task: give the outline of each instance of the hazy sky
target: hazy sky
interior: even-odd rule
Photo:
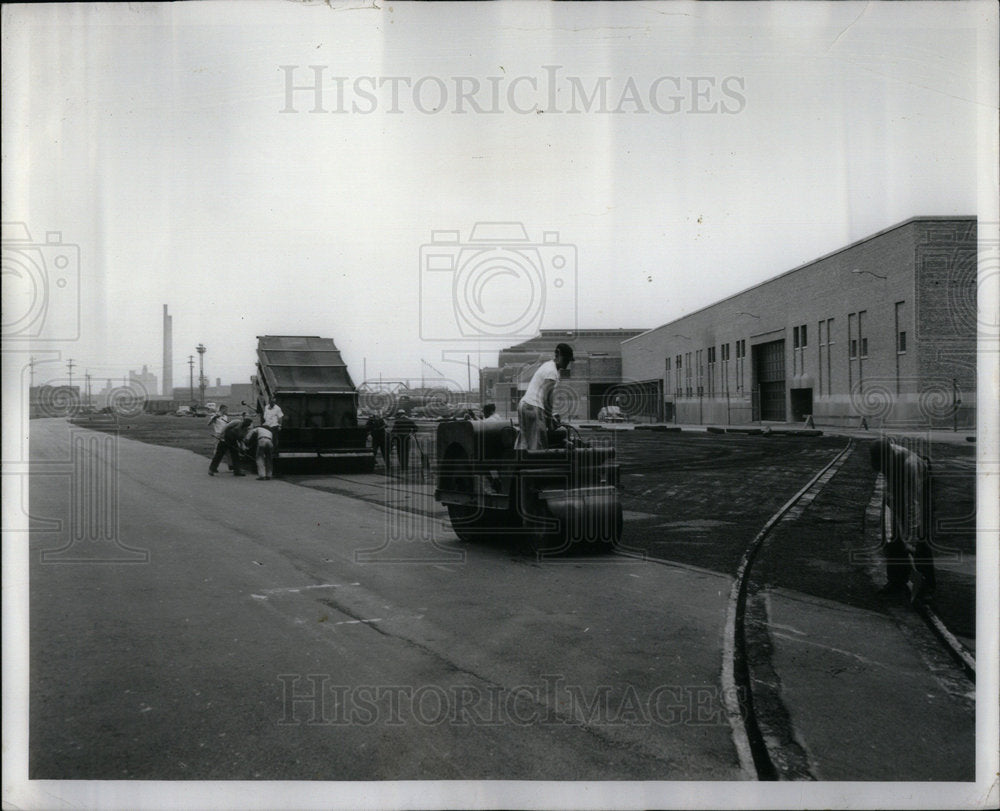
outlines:
[[[167,302],[174,317],[174,384],[187,385],[187,358],[202,341],[209,380],[248,381],[258,334],[314,334],[335,339],[355,377],[420,378],[423,359],[464,386],[467,358],[484,365],[534,327],[652,327],[913,216],[981,214],[993,193],[977,183],[995,162],[996,72],[985,19],[991,4],[666,4],[656,3],[328,4],[239,3],[3,7],[3,220],[25,223],[33,240],[13,246],[20,258],[43,256],[51,275],[55,248],[43,245],[50,230],[79,247],[79,338],[74,339],[76,280],[48,291],[46,310],[12,331],[24,290],[4,304],[5,348],[25,348],[61,362],[41,367],[35,383],[64,378],[67,357],[100,379],[146,365],[161,376],[161,307]],[[493,221],[523,224],[527,239],[518,252],[500,248],[495,231],[470,244],[474,224]],[[4,294],[20,281],[8,274],[9,240],[4,232]],[[429,249],[433,231],[458,231]]]

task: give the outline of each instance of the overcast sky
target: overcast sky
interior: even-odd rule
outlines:
[[[989,214],[995,165],[996,72],[985,4],[671,4],[648,3],[336,4],[238,3],[3,7],[3,220],[25,223],[32,239],[13,248],[22,258],[43,256],[51,275],[55,247],[30,253],[52,230],[79,247],[79,339],[75,335],[76,280],[49,289],[45,311],[20,321],[26,295],[8,269],[11,245],[4,234],[5,348],[24,348],[60,362],[39,367],[35,383],[64,379],[67,357],[100,380],[146,365],[161,377],[161,308],[165,302],[173,315],[174,385],[188,382],[187,356],[204,342],[208,379],[246,383],[253,369],[256,334],[314,334],[335,339],[355,379],[434,376],[421,359],[464,386],[471,365],[495,363],[496,351],[540,327],[653,327],[915,215]],[[493,229],[470,243],[476,222],[521,223],[528,238],[513,252]],[[458,231],[431,246],[433,231]]]

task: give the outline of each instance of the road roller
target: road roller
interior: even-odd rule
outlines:
[[[623,518],[619,495],[619,471],[613,446],[595,446],[570,425],[559,425],[548,432],[548,448],[541,450],[515,450],[516,430],[510,422],[486,420],[460,420],[440,423],[436,434],[437,468],[435,498],[447,508],[453,529],[461,540],[499,539],[535,553],[549,555],[588,550],[611,551],[621,540]]]

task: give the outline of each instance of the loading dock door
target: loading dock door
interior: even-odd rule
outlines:
[[[785,370],[785,362],[784,339],[756,345],[751,347],[754,378],[758,396],[754,399],[759,403],[757,419],[765,421],[786,421]]]
[[[802,421],[809,415],[813,413],[813,388],[791,388],[790,393],[792,416],[792,420],[797,422]]]

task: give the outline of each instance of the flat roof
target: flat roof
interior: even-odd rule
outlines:
[[[672,325],[683,319],[704,311],[744,294],[750,291],[797,272],[896,230],[916,222],[967,221],[976,222],[978,218],[974,215],[957,215],[951,216],[939,215],[937,216],[916,216],[888,227],[833,251],[811,260],[763,281],[750,286],[698,309],[694,310],[663,324],[647,330],[641,334],[622,341],[623,344],[643,336]]]

